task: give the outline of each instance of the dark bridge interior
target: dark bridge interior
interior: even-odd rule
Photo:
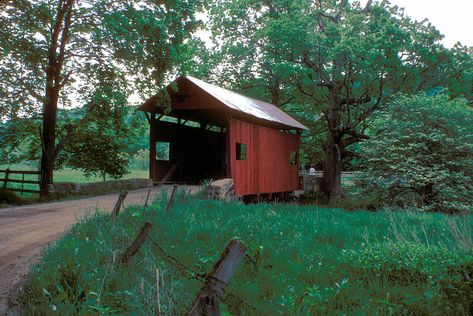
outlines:
[[[177,119],[169,116],[162,116],[157,121],[155,127],[157,145],[156,152],[156,181],[161,182],[183,183],[190,184],[197,184],[206,179],[217,179],[224,178],[227,172],[226,153],[227,149],[226,142],[226,129],[222,127],[214,125],[181,119]]]

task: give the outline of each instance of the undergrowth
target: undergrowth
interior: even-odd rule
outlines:
[[[256,204],[250,205],[204,200],[191,196],[187,200],[182,192],[177,198],[171,213],[164,212],[166,202],[164,197],[159,198],[144,212],[142,206],[128,206],[113,223],[108,215],[98,212],[82,220],[53,245],[44,251],[41,262],[31,269],[28,285],[24,292],[22,309],[24,314],[88,314],[179,315],[184,314],[201,286],[200,280],[184,277],[190,273],[157,249],[157,245],[188,268],[201,275],[209,271],[231,238],[239,238],[248,248],[248,255],[230,281],[221,306],[225,314],[240,315],[399,314],[434,315],[467,315],[473,313],[473,268],[472,217],[393,211],[368,212],[279,204]],[[153,224],[149,237],[127,266],[120,263],[120,256],[133,240],[139,229],[147,220]]]

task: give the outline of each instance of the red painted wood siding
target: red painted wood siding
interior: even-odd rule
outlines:
[[[219,101],[200,88],[184,78],[180,78],[176,81],[177,83],[178,91],[169,90],[171,97],[178,95],[182,95],[185,97],[179,100],[175,99],[171,107],[174,109],[215,109],[224,108],[220,101]]]
[[[282,132],[278,130],[252,123],[239,120],[232,118],[230,121],[229,131],[230,167],[230,172],[235,184],[235,191],[238,196],[292,191],[298,189],[298,162],[295,166],[290,163],[290,155],[291,151],[296,151],[299,156],[299,146],[300,136],[293,134]],[[236,160],[236,143],[242,143],[247,145],[247,160]]]

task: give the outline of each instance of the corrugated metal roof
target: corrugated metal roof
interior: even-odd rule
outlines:
[[[306,127],[280,109],[274,105],[269,103],[245,96],[235,92],[213,85],[191,76],[184,76],[190,81],[217,99],[230,108],[261,119],[278,123],[298,129],[308,129]]]

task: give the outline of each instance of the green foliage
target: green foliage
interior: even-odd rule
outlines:
[[[318,164],[326,158],[325,165],[335,161],[335,157],[326,157],[324,149],[333,145],[330,136],[332,132],[341,158],[352,158],[351,145],[364,139],[367,126],[366,119],[382,105],[399,92],[411,93],[446,88],[452,97],[465,97],[472,103],[473,59],[470,48],[459,45],[450,50],[440,44],[441,35],[429,21],[415,21],[405,15],[403,10],[384,1],[368,1],[372,6],[362,7],[359,1],[321,1],[315,2],[296,0],[253,1],[249,0],[220,0],[212,3],[210,25],[215,41],[215,54],[220,60],[220,67],[215,67],[214,76],[228,85],[272,102],[298,118],[312,130],[302,137],[303,158],[306,163]]]
[[[128,172],[128,158],[125,152],[126,147],[126,143],[117,137],[115,133],[98,129],[92,125],[83,129],[80,134],[76,135],[73,140],[68,145],[69,156],[67,164],[73,168],[82,170],[87,177],[94,176],[102,176],[105,182],[105,174],[115,178],[120,178]]]
[[[184,205],[181,199],[186,192],[179,192],[172,212],[165,212],[166,194],[154,201],[146,212],[139,206],[128,206],[113,223],[106,214],[98,213],[84,219],[44,252],[42,261],[32,268],[24,297],[23,312],[27,314],[38,313],[113,313],[143,315],[156,314],[158,309],[156,296],[160,295],[162,315],[184,314],[201,286],[200,281],[183,277],[184,272],[178,265],[156,249],[155,242],[170,255],[198,273],[203,274],[210,270],[229,240],[236,237],[248,247],[248,257],[242,263],[228,285],[228,291],[249,303],[255,310],[230,295],[223,295],[222,310],[234,315],[256,315],[371,314],[406,314],[467,315],[471,309],[471,270],[473,237],[471,229],[473,222],[471,215],[462,217],[439,214],[401,212],[349,212],[344,210],[279,204],[261,204],[247,205],[217,201],[200,200],[192,195]],[[152,231],[140,250],[125,267],[119,263],[120,256],[133,240],[137,232],[145,221],[153,223]],[[159,289],[156,288],[156,268],[162,276]]]
[[[137,152],[132,158],[130,162],[130,164],[139,170],[148,170],[149,166],[149,156],[150,154],[148,149],[141,149],[137,151]]]
[[[372,137],[361,144],[358,149],[359,153],[363,158],[362,163],[366,171],[360,174],[359,185],[369,191],[375,187],[387,189],[387,201],[402,204],[414,204],[424,210],[451,212],[472,210],[473,192],[473,112],[464,99],[451,100],[445,95],[428,96],[424,94],[413,96],[399,96],[394,100],[380,113],[374,119],[371,127]]]
[[[64,59],[64,66],[55,80],[59,94],[57,141],[53,139],[58,159],[54,168],[60,168],[68,159],[67,153],[62,152],[65,143],[74,142],[70,147],[99,147],[91,144],[95,139],[81,145],[77,144],[78,139],[86,140],[96,127],[107,121],[110,129],[124,130],[130,125],[129,132],[114,136],[124,137],[131,143],[135,142],[137,133],[143,134],[143,126],[135,113],[123,118],[132,94],[151,95],[160,90],[167,79],[178,71],[181,65],[191,58],[195,43],[187,43],[199,24],[194,15],[204,4],[199,0],[185,1],[118,1],[101,0],[86,4],[75,0],[70,11],[72,21],[64,47],[50,47],[54,28],[59,15],[61,1],[56,0],[26,1],[1,2],[0,29],[0,140],[0,156],[5,162],[14,163],[37,160],[42,147],[39,130],[45,102],[46,72],[51,54],[56,55],[56,59]],[[104,137],[109,141],[116,141],[107,151],[116,151],[118,144],[111,133],[106,132]],[[80,116],[72,115],[71,107],[84,109],[75,112]],[[130,148],[130,154],[134,155],[139,148]],[[69,132],[72,125],[74,128],[74,139]],[[126,161],[113,158],[114,164]],[[64,48],[64,54],[59,53]]]
[[[126,121],[128,112],[127,105],[127,84],[123,74],[114,69],[103,66],[99,66],[96,71],[95,86],[85,97],[88,101],[82,112],[82,118],[76,121],[73,137],[65,144],[64,159],[65,163],[71,167],[83,170],[84,174],[89,177],[93,175],[102,175],[104,181],[106,174],[118,179],[127,173],[128,159],[126,152],[128,144],[128,139],[132,139],[133,132],[129,127]]]

